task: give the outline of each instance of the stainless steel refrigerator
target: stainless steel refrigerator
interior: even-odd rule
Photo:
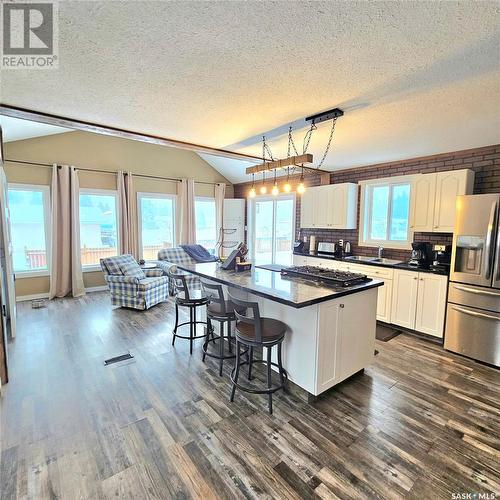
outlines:
[[[500,361],[500,195],[495,194],[457,196],[457,208],[450,275],[444,347],[449,350],[499,367]]]

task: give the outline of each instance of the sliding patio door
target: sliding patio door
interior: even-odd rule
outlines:
[[[292,261],[292,252],[295,228],[295,195],[282,195],[275,197],[258,197],[250,200],[249,211],[251,249],[251,257],[255,264],[271,264],[290,265]]]

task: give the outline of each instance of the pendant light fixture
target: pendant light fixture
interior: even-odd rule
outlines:
[[[265,184],[265,172],[263,172],[262,180],[262,184],[260,188],[260,194],[263,195],[267,193],[267,188]]]
[[[291,191],[291,186],[289,182],[290,169],[288,166],[287,173],[287,177],[286,182],[283,187],[284,192],[286,193],[290,193]]]
[[[276,170],[274,170],[274,184],[271,192],[273,196],[277,196],[279,193],[279,189],[277,184],[276,175]]]
[[[256,175],[252,174],[252,185],[248,195],[250,198],[254,198],[256,196],[255,183],[255,176]]]
[[[297,192],[298,194],[302,194],[305,192],[304,179],[304,170],[302,167],[302,171],[298,186],[297,187]]]

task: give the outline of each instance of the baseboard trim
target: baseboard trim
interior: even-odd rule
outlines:
[[[102,285],[100,286],[85,288],[85,292],[88,293],[90,293],[100,291],[104,291],[108,290],[108,286],[106,285]]]
[[[16,302],[29,301],[36,299],[48,299],[49,297],[49,293],[48,292],[44,293],[35,294],[20,296],[16,297]],[[108,290],[108,286],[107,285],[104,285],[100,286],[85,288],[85,293],[89,293]]]
[[[46,299],[49,297],[49,293],[38,293],[40,294],[35,294],[20,296],[16,297],[16,302],[28,301],[36,299]]]

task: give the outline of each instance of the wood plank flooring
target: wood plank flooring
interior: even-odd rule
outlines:
[[[500,493],[500,371],[448,353],[435,344],[404,334],[386,343],[378,342],[376,363],[363,374],[340,385],[312,405],[280,392],[274,396],[274,416],[268,416],[265,397],[237,393],[234,404],[229,402],[228,363],[220,379],[214,359],[202,364],[199,344],[190,358],[187,343],[180,340],[171,348],[173,305],[167,302],[144,312],[110,308],[108,293],[101,292],[81,298],[52,301],[46,309],[31,309],[28,302],[19,305],[18,336],[9,346],[11,378],[1,400],[1,499],[154,498],[451,498],[451,493],[486,492]],[[104,367],[103,360],[131,350],[134,360]]]

